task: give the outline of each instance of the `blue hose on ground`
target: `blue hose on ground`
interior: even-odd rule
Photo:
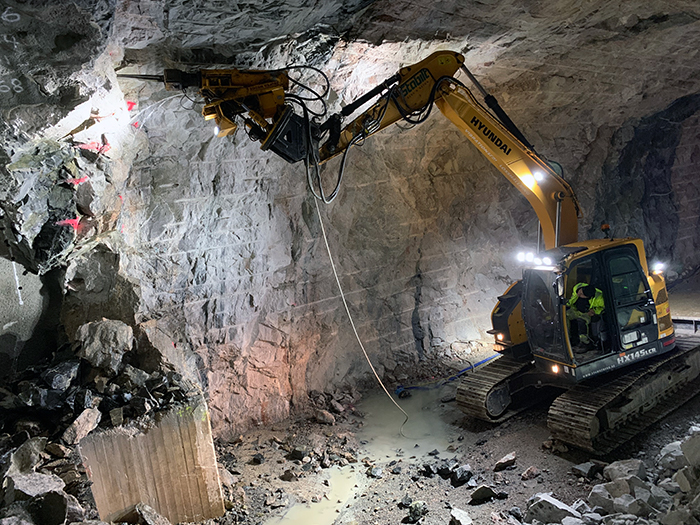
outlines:
[[[455,374],[444,379],[441,379],[433,382],[420,385],[408,386],[398,385],[395,390],[395,394],[400,397],[404,397],[412,390],[430,390],[441,387],[448,383],[457,379],[469,371],[474,370],[479,366],[501,355],[496,353],[489,357],[480,361],[474,365],[470,363],[467,367],[459,371]],[[405,391],[407,394],[402,395]]]

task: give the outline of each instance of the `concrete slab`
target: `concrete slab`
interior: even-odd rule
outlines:
[[[92,483],[92,491],[100,517],[104,521],[119,521],[140,503],[146,503],[173,523],[201,521],[222,516],[225,512],[207,407],[204,399],[198,398],[187,403],[156,414],[153,418],[141,420],[138,424],[133,424],[90,435],[81,441],[79,448]]]

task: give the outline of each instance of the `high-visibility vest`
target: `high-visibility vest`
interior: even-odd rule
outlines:
[[[596,315],[600,315],[604,308],[604,302],[603,295],[602,291],[597,288],[596,287],[594,296],[591,298],[589,298],[589,310],[592,309]],[[575,307],[575,304],[579,298],[577,292],[579,289],[589,285],[583,282],[582,283],[578,283],[574,286],[572,295],[570,299],[567,304],[567,307],[571,308]]]

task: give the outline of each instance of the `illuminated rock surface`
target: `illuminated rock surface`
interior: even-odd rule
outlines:
[[[215,436],[230,437],[254,425],[277,421],[307,406],[309,390],[332,390],[368,377],[369,371],[346,318],[320,234],[320,225],[303,168],[262,151],[240,131],[233,139],[217,139],[190,101],[155,84],[116,79],[115,72],[158,74],[166,67],[188,68],[237,65],[267,69],[308,62],[331,77],[330,110],[335,111],[409,63],[415,62],[437,49],[456,49],[543,155],[560,163],[583,204],[582,237],[596,237],[601,220],[611,221],[615,236],[641,236],[651,258],[669,262],[671,278],[697,270],[700,202],[696,173],[700,154],[699,6],[685,0],[612,3],[600,1],[499,2],[377,3],[356,1],[245,3],[158,1],[77,1],[67,7],[37,0],[2,8],[0,100],[0,192],[6,256],[36,272],[68,268],[58,279],[65,292],[62,317],[69,340],[81,324],[107,318],[123,321],[150,340],[147,354],[154,366],[164,363],[200,384],[208,394]],[[407,130],[389,129],[351,151],[339,198],[321,210],[333,253],[358,330],[380,373],[433,356],[455,342],[485,340],[494,299],[521,275],[512,253],[535,242],[537,223],[528,203],[436,112],[423,125]],[[19,370],[24,339],[17,338],[7,362]],[[14,276],[2,277],[8,299],[14,297]],[[327,185],[333,185],[338,163],[329,163]]]

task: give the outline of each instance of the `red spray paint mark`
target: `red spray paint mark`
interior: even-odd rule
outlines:
[[[76,185],[76,186],[80,184],[89,180],[89,176],[85,176],[81,178],[72,178],[66,179],[66,181],[65,182]]]
[[[66,219],[56,222],[55,225],[62,226],[67,225],[65,226],[70,226],[75,230],[79,229],[78,228],[80,219],[77,217],[73,219]]]
[[[120,194],[119,193],[118,198],[119,198],[122,203],[124,200],[123,196]]]
[[[122,233],[122,235],[125,231],[125,225],[122,224],[120,229],[120,233]]]
[[[132,125],[134,128],[138,128],[139,126],[139,124],[137,120],[136,122],[132,123]]]
[[[128,111],[132,111],[136,105],[137,103],[133,101],[126,101],[127,109]]]

